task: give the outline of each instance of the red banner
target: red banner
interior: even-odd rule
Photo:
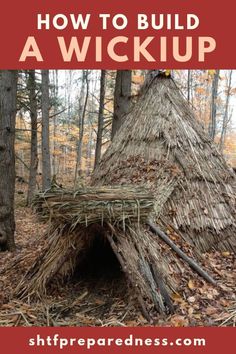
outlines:
[[[0,69],[38,68],[77,69],[82,68],[99,69],[128,69],[183,68],[218,68],[224,69],[235,68],[236,58],[236,52],[234,48],[235,20],[235,14],[236,4],[234,0],[226,0],[222,3],[199,0],[145,0],[128,1],[121,0],[103,1],[91,0],[81,1],[69,0],[65,1],[45,0],[23,0],[15,2],[7,1],[1,3],[0,14],[0,40],[1,48]]]
[[[101,354],[106,352],[119,354],[126,353],[143,353],[148,354],[159,353],[170,354],[174,353],[185,354],[208,354],[225,353],[230,354],[235,352],[235,328],[219,328],[209,327],[205,328],[201,327],[191,328],[170,328],[148,327],[126,328],[122,327],[110,328],[88,328],[84,327],[62,328],[27,328],[19,327],[17,328],[1,328],[0,332],[1,346],[1,352],[5,354],[32,353],[82,353]]]

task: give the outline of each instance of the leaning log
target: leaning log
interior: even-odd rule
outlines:
[[[175,245],[173,241],[161,230],[153,222],[149,220],[147,223],[152,231],[160,237],[167,245],[171,247],[171,249],[175,251],[178,256],[179,256],[195,271],[208,282],[216,286],[217,284],[215,280],[205,271],[191,258],[186,255],[179,247]]]

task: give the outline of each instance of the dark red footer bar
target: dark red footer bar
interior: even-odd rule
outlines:
[[[193,353],[210,354],[226,353],[228,354],[235,353],[235,342],[236,328],[198,327],[181,328],[139,327],[134,328],[124,327],[114,327],[110,328],[92,327],[68,327],[64,328],[48,327],[18,327],[14,328],[1,328],[0,331],[1,348],[0,352],[5,354],[32,353],[89,353],[93,354],[106,353],[158,353],[163,354],[174,353],[189,354]]]

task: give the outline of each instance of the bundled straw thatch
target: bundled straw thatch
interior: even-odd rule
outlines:
[[[173,310],[169,295],[173,286],[172,282],[164,281],[162,277],[162,268],[168,268],[168,258],[162,265],[158,264],[160,257],[160,249],[150,233],[143,228],[143,223],[147,222],[153,210],[153,198],[149,191],[142,188],[120,187],[105,187],[101,188],[89,188],[72,191],[60,189],[54,189],[37,195],[34,200],[34,205],[42,217],[50,221],[49,241],[16,289],[18,296],[25,297],[34,296],[41,297],[45,295],[49,284],[54,280],[64,279],[73,274],[74,269],[81,263],[92,246],[96,238],[100,238],[109,243],[112,250],[135,293],[146,317],[150,319],[145,302],[149,303],[150,309],[154,308],[161,313]],[[156,291],[157,287],[160,291]]]
[[[16,294],[21,297],[41,297],[45,295],[50,284],[56,281],[63,281],[72,275],[76,267],[82,264],[97,239],[103,239],[102,244],[108,243],[114,255],[117,259],[123,272],[126,276],[128,283],[136,296],[145,317],[150,321],[156,309],[159,313],[169,312],[173,310],[170,294],[177,289],[177,284],[174,278],[169,275],[178,269],[182,270],[176,257],[166,249],[162,247],[162,243],[153,235],[152,230],[159,232],[149,220],[153,211],[153,199],[151,194],[144,189],[127,187],[104,187],[102,188],[94,188],[80,189],[74,192],[60,189],[47,191],[39,194],[35,197],[34,204],[40,215],[50,221],[50,228],[48,236],[48,240],[35,262],[16,288]],[[204,276],[208,281],[213,282],[211,278],[198,269],[198,273]],[[185,256],[190,266],[195,265]],[[145,226],[150,225],[150,230]],[[167,245],[171,245],[170,239]],[[97,252],[103,252],[102,248]]]
[[[172,79],[158,76],[151,80],[131,112],[124,118],[124,122],[102,159],[93,176],[93,185],[120,184],[133,184],[147,186],[152,190],[155,197],[155,218],[158,223],[164,225],[170,225],[178,231],[200,251],[206,251],[212,248],[217,248],[221,250],[236,250],[236,177],[203,128],[196,118],[188,103]]]
[[[54,281],[61,281],[69,278],[86,257],[96,238],[102,238],[109,243],[120,264],[122,270],[126,276],[129,285],[132,289],[137,298],[145,317],[150,320],[152,316],[148,313],[154,310],[161,313],[169,312],[173,309],[169,294],[177,287],[173,280],[163,278],[162,275],[167,272],[170,267],[168,256],[160,266],[159,261],[161,258],[161,250],[157,242],[153,241],[153,236],[139,224],[126,225],[126,229],[116,227],[106,222],[103,227],[99,224],[94,224],[87,227],[82,227],[79,223],[73,231],[62,222],[60,225],[57,221],[57,227],[54,223],[49,235],[49,241],[45,248],[41,251],[39,256],[17,287],[15,293],[22,298],[38,297],[41,298],[46,295],[48,287]]]
[[[46,294],[49,283],[56,279],[64,279],[72,274],[76,264],[76,256],[87,247],[88,248],[92,238],[90,237],[86,237],[87,233],[82,229],[73,231],[69,231],[64,225],[53,226],[51,225],[48,242],[44,248],[41,251],[35,262],[18,285],[15,292],[18,296],[30,298],[31,296],[41,298]]]
[[[127,221],[139,222],[146,219],[153,209],[154,199],[151,193],[143,188],[121,187],[112,186],[114,187],[84,188],[80,188],[75,191],[71,190],[57,189],[50,190],[43,193],[38,193],[35,197],[33,203],[37,210],[45,220],[60,220],[60,223],[70,224],[70,228],[74,229],[78,224],[87,226],[91,224],[109,222],[113,224],[118,224],[122,222],[124,228]]]

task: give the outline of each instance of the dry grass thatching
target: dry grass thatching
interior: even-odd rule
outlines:
[[[152,190],[155,197],[155,213],[157,222],[173,226],[182,236],[193,244],[201,251],[206,251],[213,247],[222,250],[236,250],[236,192],[236,182],[235,175],[197,120],[192,110],[172,79],[160,77],[155,77],[151,82],[130,113],[124,118],[124,122],[103,157],[93,176],[93,185],[128,184],[144,185]]]
[[[35,297],[40,298],[45,296],[47,292],[48,286],[54,282],[61,282],[70,277],[74,271],[83,261],[96,238],[103,238],[104,242],[108,242],[118,260],[123,271],[127,278],[129,285],[132,289],[142,307],[146,318],[150,319],[150,314],[153,310],[163,313],[172,309],[171,303],[168,293],[172,292],[176,286],[173,279],[164,277],[163,274],[167,274],[170,267],[168,263],[171,258],[167,256],[160,266],[159,261],[162,257],[160,247],[158,247],[158,242],[153,241],[152,235],[143,229],[142,225],[137,224],[133,224],[132,227],[127,226],[125,231],[121,228],[114,227],[110,224],[107,224],[102,227],[97,224],[86,227],[77,226],[73,232],[62,224],[57,226],[51,231],[49,241],[36,260],[17,287],[14,293],[21,298]],[[160,292],[155,291],[160,288]]]
[[[170,295],[177,289],[177,284],[171,274],[183,270],[173,253],[162,248],[162,244],[151,231],[146,229],[145,225],[150,223],[149,218],[152,211],[153,201],[149,192],[140,188],[102,187],[104,188],[90,188],[76,191],[56,190],[51,190],[36,196],[34,203],[41,216],[51,221],[48,239],[36,260],[17,287],[15,293],[23,299],[33,297],[41,298],[45,296],[50,285],[63,281],[69,278],[83,262],[98,239],[103,240],[97,252],[102,253],[104,243],[108,244],[113,255],[117,260],[129,284],[139,303],[145,318],[150,321],[156,316],[156,311],[163,314],[174,311]],[[89,261],[94,263],[94,258]]]
[[[41,217],[46,220],[60,220],[60,223],[70,224],[71,231],[79,224],[87,226],[91,224],[109,222],[113,224],[117,224],[122,223],[124,228],[127,221],[135,221],[139,222],[145,220],[153,209],[154,199],[151,193],[143,188],[138,188],[114,186],[115,187],[83,188],[75,190],[54,189],[43,193],[39,193],[35,196],[33,204],[37,211],[41,213]]]
[[[88,188],[84,190],[73,191],[59,190],[51,190],[36,196],[34,204],[42,217],[50,221],[49,240],[32,266],[17,287],[15,293],[22,298],[33,297],[41,297],[45,295],[49,284],[55,281],[64,280],[73,274],[76,267],[81,264],[98,237],[108,243],[119,263],[142,308],[145,317],[150,320],[152,311],[156,310],[161,313],[172,310],[172,305],[169,294],[177,287],[174,280],[165,275],[170,269],[168,262],[172,261],[173,255],[165,257],[161,256],[161,248],[154,236],[144,228],[143,224],[153,210],[153,199],[149,192],[141,188],[130,188],[105,187],[101,188]]]
[[[17,221],[17,250],[16,254],[4,253],[0,260],[0,326],[122,326],[134,326],[147,325],[148,323],[140,313],[135,294],[132,287],[127,287],[128,282],[118,268],[114,268],[109,258],[103,263],[103,267],[98,270],[100,263],[91,256],[86,259],[86,265],[95,266],[95,275],[90,267],[87,272],[77,273],[77,268],[69,280],[62,284],[55,281],[48,285],[47,294],[42,300],[30,301],[26,298],[21,300],[11,297],[13,289],[25,273],[42,253],[48,243],[48,237],[42,237],[42,233],[46,226],[27,208],[18,207],[16,211]],[[149,235],[152,247],[156,248],[159,263],[165,264],[178,284],[178,293],[171,293],[175,311],[172,316],[161,316],[157,313],[153,320],[153,324],[159,326],[217,326],[227,319],[226,325],[233,325],[234,321],[227,321],[235,306],[235,299],[234,295],[235,285],[235,263],[234,256],[227,253],[223,255],[219,252],[208,254],[204,257],[204,267],[209,273],[213,273],[218,283],[223,282],[222,286],[214,287],[195,275],[191,269],[187,267],[179,259],[179,264],[174,263],[172,259],[168,258],[172,253],[168,248],[158,242]],[[103,244],[97,250],[101,251],[95,255],[100,259],[104,259]],[[174,233],[170,233],[170,238],[177,237]],[[188,251],[184,248],[185,252],[191,255]],[[89,259],[94,262],[88,263]],[[179,242],[175,241],[180,247]]]

